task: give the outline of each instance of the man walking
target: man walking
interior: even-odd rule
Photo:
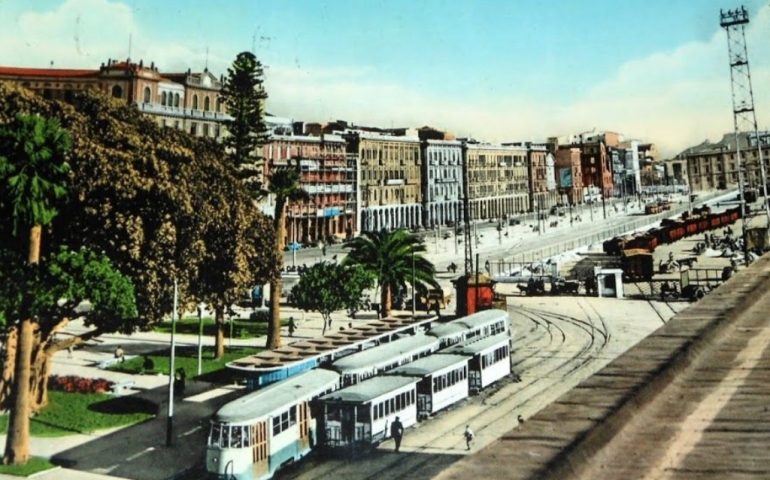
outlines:
[[[398,416],[397,416],[391,426],[391,435],[395,442],[395,452],[398,452],[399,450],[403,434],[403,426]]]
[[[471,447],[471,443],[474,437],[474,434],[470,428],[469,425],[466,425],[465,430],[463,434],[466,442],[466,450],[470,450]]]

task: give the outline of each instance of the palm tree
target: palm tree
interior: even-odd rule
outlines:
[[[384,230],[377,232],[365,232],[360,236],[348,242],[347,246],[350,250],[343,263],[347,264],[360,265],[375,275],[379,284],[381,298],[380,307],[382,316],[387,317],[391,314],[393,293],[403,288],[408,283],[415,288],[439,287],[434,277],[435,271],[434,265],[422,255],[426,250],[424,243],[420,238],[404,229],[398,229],[389,233]]]
[[[270,179],[268,192],[275,196],[275,208],[273,221],[276,234],[275,239],[275,247],[279,264],[279,272],[283,267],[283,252],[285,245],[285,229],[286,207],[291,201],[306,201],[309,197],[306,191],[301,188],[299,180],[299,170],[290,167],[276,168]],[[280,304],[282,281],[280,275],[270,282],[270,321],[268,326],[267,349],[274,349],[281,346],[280,328],[281,330]]]
[[[49,120],[38,116],[18,115],[12,123],[0,129],[0,202],[3,208],[11,211],[13,236],[17,236],[28,229],[28,265],[38,265],[40,258],[42,227],[50,223],[57,213],[55,202],[66,195],[66,178],[70,168],[64,157],[71,144],[71,138],[55,119]],[[11,410],[4,459],[5,464],[25,464],[29,457],[29,420],[32,402],[30,396],[31,360],[35,331],[38,327],[34,319],[21,312],[15,368]]]

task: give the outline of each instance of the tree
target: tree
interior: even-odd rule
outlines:
[[[31,394],[30,405],[35,412],[47,404],[47,387],[51,358],[57,352],[83,343],[104,333],[116,332],[132,333],[137,315],[133,284],[127,277],[118,272],[107,257],[87,249],[73,251],[61,246],[58,250],[42,258],[40,269],[36,272],[28,270],[17,253],[9,250],[0,250],[0,318],[20,318],[25,311],[36,320],[36,328],[33,340],[30,389]],[[84,325],[91,328],[77,335],[56,336],[73,318],[82,318]],[[29,294],[30,302],[25,304],[23,298]]]
[[[331,313],[343,309],[356,309],[360,307],[362,295],[365,290],[373,285],[374,279],[373,275],[360,266],[346,266],[335,263],[320,262],[311,266],[302,274],[298,283],[292,288],[289,300],[292,304],[305,311],[316,311],[321,314],[324,321],[323,330],[324,335],[327,327],[331,328]]]
[[[264,70],[260,61],[250,52],[242,52],[237,55],[235,60],[229,69],[220,94],[232,119],[224,122],[229,134],[222,142],[228,148],[231,159],[239,170],[240,174],[253,196],[262,194],[259,182],[262,171],[260,163],[259,148],[267,141],[267,130],[264,120],[264,101],[268,98],[263,83]]]
[[[380,290],[381,302],[381,314],[384,318],[390,315],[392,307],[392,299],[394,292],[404,289],[407,283],[412,284],[414,271],[414,289],[431,287],[439,288],[435,278],[435,269],[433,264],[422,255],[426,251],[424,243],[420,238],[404,229],[398,229],[393,231],[366,232],[348,242],[346,246],[349,252],[342,263],[348,265],[359,265],[374,275],[377,280]]]
[[[49,224],[57,213],[55,202],[66,195],[66,181],[69,168],[65,156],[71,145],[70,137],[60,126],[58,121],[37,116],[17,115],[14,122],[0,129],[0,200],[3,204],[3,210],[10,209],[13,235],[17,237],[28,230],[28,248],[27,263],[31,275],[35,276],[40,258],[42,227]],[[34,337],[39,327],[29,306],[34,300],[30,291],[22,292],[18,318],[18,350],[15,356],[15,382],[12,391],[13,400],[4,458],[4,463],[25,464],[29,457],[29,435],[31,363]]]
[[[286,206],[289,202],[301,200],[305,201],[309,198],[307,192],[301,188],[299,181],[299,172],[296,168],[287,167],[283,168],[276,168],[270,178],[268,192],[275,197],[275,207],[273,221],[275,236],[275,249],[278,271],[283,269],[283,252],[285,245]],[[281,326],[280,309],[280,302],[282,286],[282,281],[280,275],[276,275],[270,283],[270,319],[268,327],[267,348],[272,349],[279,348],[281,344],[280,330]]]

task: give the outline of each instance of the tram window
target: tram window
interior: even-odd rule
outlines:
[[[231,428],[231,441],[230,446],[233,448],[241,448],[243,443],[242,428],[241,426],[235,426]]]
[[[391,412],[396,412],[395,402],[395,398],[391,398],[389,401],[390,405],[390,408]]]
[[[403,399],[401,394],[399,394],[396,398],[396,407],[397,411],[398,411],[402,410],[404,406],[403,403]]]
[[[216,447],[220,446],[220,439],[222,427],[220,423],[212,423],[211,430],[209,438],[209,446]]]
[[[385,415],[389,415],[391,413],[390,410],[390,403],[387,401],[384,402],[385,408]]]
[[[414,404],[415,400],[415,391],[413,390],[409,393],[411,393],[411,403]]]
[[[221,445],[219,445],[223,448],[229,448],[230,446],[230,427],[226,425],[223,425],[222,428],[221,441]]]
[[[377,416],[382,417],[384,413],[384,406],[382,402],[378,404],[379,415]]]

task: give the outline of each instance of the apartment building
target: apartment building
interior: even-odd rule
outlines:
[[[466,141],[465,145],[468,176],[468,185],[471,219],[501,219],[511,215],[529,211],[530,205],[528,182],[527,148],[523,146],[506,146]]]

